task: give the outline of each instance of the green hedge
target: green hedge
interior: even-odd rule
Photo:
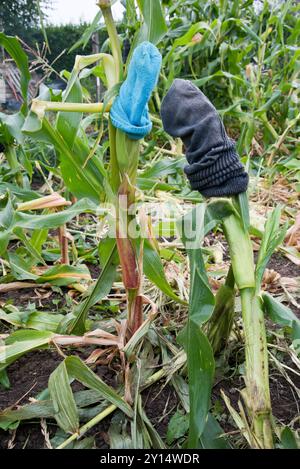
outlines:
[[[55,70],[60,71],[64,69],[71,70],[73,66],[76,54],[80,54],[87,55],[92,53],[92,41],[90,40],[85,48],[86,49],[79,48],[69,54],[68,51],[70,48],[82,35],[85,30],[89,25],[86,22],[78,25],[69,24],[58,26],[48,26],[46,29],[48,40],[51,52],[47,52],[47,58],[50,63],[57,58],[62,51],[65,50],[67,51],[56,61],[54,66]],[[41,49],[44,42],[43,34],[41,30],[36,28],[32,29],[24,30],[20,36],[30,47],[35,48],[37,43]],[[107,38],[107,34],[105,30],[99,30],[100,47]]]

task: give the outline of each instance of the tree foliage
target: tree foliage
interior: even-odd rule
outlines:
[[[0,28],[8,35],[22,35],[23,31],[29,28],[39,26],[40,18],[38,4],[37,0],[1,0],[0,17]],[[49,6],[51,6],[51,0],[42,0],[39,2],[44,15]]]

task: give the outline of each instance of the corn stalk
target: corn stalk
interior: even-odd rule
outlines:
[[[23,187],[23,179],[22,174],[20,168],[20,164],[18,161],[14,144],[9,144],[5,149],[5,155],[10,168],[13,171],[15,171],[15,178],[16,182],[19,187]]]
[[[223,220],[224,231],[229,247],[235,281],[241,295],[242,311],[245,339],[245,352],[246,362],[245,379],[246,389],[242,392],[252,426],[253,446],[257,448],[273,448],[272,425],[272,415],[269,385],[268,358],[266,335],[263,312],[260,298],[256,292],[255,271],[252,247],[248,231],[238,213],[233,213]]]
[[[215,298],[215,304],[213,312],[208,324],[207,336],[213,349],[214,354],[220,352],[226,345],[230,335],[232,328],[234,317],[235,281],[231,265],[226,279],[225,284],[220,287]]]
[[[143,321],[142,314],[143,301],[141,293],[142,265],[142,243],[136,243],[135,236],[131,235],[131,228],[137,225],[134,210],[136,199],[136,192],[135,188],[139,154],[139,141],[130,140],[122,131],[116,129],[109,120],[108,124],[110,153],[109,184],[112,190],[109,196],[115,207],[116,219],[116,240],[122,272],[123,281],[127,294],[128,320],[128,328],[132,335],[141,325]],[[77,103],[68,101],[80,72],[83,68],[102,59],[108,83],[108,94],[114,92],[113,87],[123,79],[123,66],[120,43],[111,10],[110,1],[101,0],[97,3],[103,14],[109,36],[112,55],[100,53],[85,57],[77,56],[74,68],[69,81],[65,96],[64,102],[53,102],[34,99],[32,105],[32,110],[43,122],[49,132],[52,131],[45,118],[45,112],[50,111],[68,113],[81,113],[85,112],[92,113],[97,112],[101,113],[109,111],[111,104],[111,100],[105,103]],[[59,233],[62,246],[66,246],[66,239],[62,228]]]
[[[131,140],[120,130],[115,130],[110,121],[109,128],[109,132],[111,159],[110,163],[111,167],[111,181],[113,189],[117,191],[116,206],[116,211],[117,215],[116,224],[116,240],[122,272],[123,281],[127,294],[128,324],[130,330],[133,334],[143,323],[142,310],[143,303],[141,293],[142,263],[139,259],[143,256],[137,254],[137,248],[133,239],[130,235],[129,226],[135,223],[135,214],[130,215],[131,209],[136,203],[135,188],[139,154],[139,142]],[[116,82],[119,82],[123,75],[123,65],[120,44],[113,18],[111,10],[110,1],[106,0],[99,0],[98,4],[103,14],[109,36],[113,56],[115,62]]]

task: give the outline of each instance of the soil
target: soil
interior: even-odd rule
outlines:
[[[100,265],[95,263],[96,264],[90,263],[86,263],[86,264],[89,269],[92,279],[97,280],[100,274],[101,270],[101,269]]]
[[[268,269],[270,269],[274,270],[279,273],[282,277],[292,277],[290,278],[299,277],[300,275],[300,270],[299,266],[298,266],[292,262],[283,255],[279,253],[275,253],[271,258],[267,266]]]
[[[178,397],[172,387],[168,385],[166,386],[162,385],[165,383],[158,383],[146,390],[143,394],[143,407],[147,416],[152,423],[156,429],[160,436],[165,436],[167,431],[168,424],[171,417],[176,410],[178,403]]]
[[[29,398],[34,396],[47,387],[49,376],[63,359],[55,350],[43,350],[29,353],[7,368],[11,386],[9,390],[0,389],[0,410],[12,406],[28,403]],[[178,404],[178,397],[172,387],[163,383],[157,383],[142,393],[143,407],[148,417],[158,432],[163,438],[166,434],[168,423]],[[300,400],[295,391],[277,369],[271,368],[270,375],[270,383],[273,411],[276,418],[281,424],[288,425],[299,414]],[[40,422],[24,421],[16,431],[5,432],[0,429],[0,449],[5,449],[9,447],[30,449],[45,448],[45,438],[42,431]],[[62,289],[62,295],[54,291],[49,298],[39,299],[33,289],[25,289],[20,291],[14,291],[1,295],[1,301],[10,303],[24,308],[30,303],[36,302],[39,308],[49,310],[55,309],[60,310],[66,306],[65,295],[68,289]],[[240,391],[244,386],[242,377],[237,376],[232,379],[223,378],[214,386],[212,403],[220,402],[224,410],[220,423],[225,432],[237,431],[221,397],[220,390],[222,389],[229,398],[234,408],[238,410],[238,401],[240,397]],[[268,268],[276,271],[285,277],[294,277],[299,276],[299,268],[281,254],[277,252],[269,261]],[[108,433],[111,416],[107,418],[91,429],[87,436],[94,435],[96,448],[109,448]],[[118,376],[116,370],[106,366],[97,366],[94,370],[106,383],[113,387],[117,385]],[[47,419],[47,429],[51,438],[58,428],[55,422]],[[83,350],[69,351],[75,353],[84,358],[92,351],[87,349]],[[98,276],[98,270],[96,265],[90,264],[89,268],[94,278]],[[292,373],[291,378],[295,385],[300,388],[300,377]],[[71,386],[77,391],[83,388],[79,382]],[[294,312],[300,316],[299,309],[290,305]],[[294,423],[294,428],[299,428],[299,421]],[[293,367],[291,362],[286,365]]]
[[[46,350],[41,350],[28,353],[12,364],[8,369],[8,374],[11,386],[8,390],[0,389],[0,410],[7,408],[9,406],[17,403],[21,405],[27,403],[29,398],[35,396],[41,391],[47,387],[49,376],[52,372],[59,364],[63,358],[58,353]]]
[[[27,403],[29,399],[47,387],[49,375],[60,363],[61,358],[56,352],[48,351],[38,351],[29,353],[26,357],[22,357],[10,367],[8,372],[10,380],[12,386],[10,390],[0,392],[0,404],[3,409],[11,405]],[[168,423],[178,404],[178,399],[173,389],[169,386],[163,386],[163,383],[157,383],[143,393],[143,406],[148,417],[158,432],[162,437],[166,435]],[[300,401],[292,388],[276,370],[271,370],[270,380],[273,410],[275,416],[281,424],[289,424],[299,413]],[[24,422],[15,433],[0,431],[0,449],[6,449],[11,441],[15,448],[37,449],[45,447],[45,439],[41,431],[40,423]],[[234,408],[238,409],[239,391],[243,386],[243,379],[238,377],[233,380],[223,379],[215,386],[213,392],[213,404],[217,399],[221,402],[220,390],[222,389],[229,398]],[[94,435],[96,447],[102,449],[108,448],[108,437],[107,433],[111,419],[108,417],[90,431],[87,436]],[[100,366],[94,371],[112,386],[116,386],[116,376],[114,371],[104,366]],[[227,411],[223,415],[221,424],[225,432],[235,431],[235,428]],[[57,427],[55,423],[47,421],[49,435],[53,437]],[[296,386],[300,387],[300,379],[293,376],[293,380]]]
[[[267,265],[267,268],[274,270],[282,276],[287,277],[300,277],[300,271],[299,267],[279,252],[275,252],[271,257],[270,261]],[[229,251],[227,242],[224,236],[220,233],[209,233],[205,239],[204,246],[208,246],[207,247],[215,245],[217,241],[221,243],[223,250],[223,257],[224,261],[230,261]],[[254,257],[255,263],[258,256],[258,252],[256,250],[254,253]]]
[[[270,373],[270,390],[273,414],[280,425],[290,425],[295,418],[292,428],[296,430],[300,429],[300,421],[296,419],[300,412],[300,398],[297,394],[294,389],[287,381],[283,375],[276,369],[271,366]],[[223,379],[216,384],[213,389],[212,398],[212,403],[220,402],[224,410],[223,417],[221,425],[225,432],[230,432],[237,430],[221,396],[221,389],[229,399],[231,404],[235,410],[239,411],[238,401],[243,402],[240,392],[244,387],[244,379],[240,376],[233,379]],[[300,377],[291,372],[289,375],[292,381],[299,390],[300,387]],[[285,363],[292,368],[293,368],[293,363]]]
[[[35,397],[38,393],[47,388],[49,376],[63,359],[56,351],[44,350],[29,353],[11,365],[7,370],[11,385],[9,390],[0,389],[0,411],[10,406],[29,404],[29,398]],[[164,383],[157,383],[142,393],[143,407],[149,419],[162,437],[166,434],[168,423],[178,404],[178,400],[174,391],[170,386],[164,386]],[[11,444],[16,449],[32,449],[45,448],[45,439],[41,430],[41,426],[39,422],[24,421],[16,431],[0,431],[0,449],[7,449]],[[95,445],[99,449],[109,448],[107,432],[110,424],[110,417],[108,417],[90,430],[85,436],[95,436]],[[94,370],[108,385],[115,387],[117,383],[117,374],[112,368],[105,366],[97,366]],[[58,427],[55,422],[47,419],[47,429],[51,439]],[[79,382],[73,384],[73,391],[78,391],[83,389]],[[82,356],[81,351],[76,352]]]
[[[29,400],[47,387],[49,376],[54,369],[58,366],[62,359],[56,351],[46,350],[32,352],[21,358],[9,367],[8,372],[11,385],[10,390],[0,390],[0,410],[11,406],[26,404]],[[142,397],[144,411],[162,438],[166,435],[168,424],[179,403],[177,395],[172,387],[163,383],[158,383],[143,392]],[[280,424],[287,425],[299,414],[300,399],[290,385],[277,369],[271,367],[270,374],[270,383],[273,411],[274,415]],[[0,429],[0,449],[7,449],[10,445],[17,449],[31,449],[46,448],[45,441],[39,422],[25,421],[20,425],[16,431],[5,432]],[[238,401],[240,397],[240,391],[244,386],[242,376],[237,376],[229,379],[224,378],[213,387],[212,403],[216,405],[216,400],[223,406],[221,425],[225,432],[232,432],[236,430],[231,417],[226,409],[220,393],[221,389],[225,392],[234,408],[238,411]],[[104,449],[109,448],[107,432],[110,424],[110,417],[107,418],[91,429],[87,436],[94,436],[97,449]],[[97,366],[94,371],[110,386],[115,387],[117,383],[117,376],[114,370],[106,366]],[[58,427],[55,422],[47,419],[47,429],[51,439]],[[294,374],[290,376],[295,384],[300,389],[300,378]],[[77,391],[83,388],[78,382],[72,389]],[[300,422],[295,422],[293,429],[300,428]],[[82,355],[80,349],[77,354]],[[286,364],[292,367],[292,363]]]
[[[300,271],[299,267],[288,259],[283,255],[279,253],[275,253],[271,258],[267,266],[268,269],[273,270],[279,273],[282,277],[286,277],[293,278],[300,277]],[[287,301],[283,303],[290,308],[300,320],[300,308],[291,302]],[[283,291],[281,287],[277,291]],[[296,299],[299,304],[299,298],[296,298]]]
[[[49,289],[43,289],[41,286],[37,285],[36,290],[39,291],[43,290],[43,293],[51,292],[51,295],[48,297],[45,295],[44,299],[43,296],[39,297],[33,288],[26,288],[12,291],[1,294],[1,303],[12,304],[22,309],[27,307],[29,303],[36,303],[39,310],[48,310],[61,309],[65,306],[66,302],[64,296],[60,294]]]
[[[65,294],[69,291],[66,287],[60,287],[61,293],[54,291],[49,288],[43,288],[43,285],[37,285],[36,288],[27,288],[16,290],[14,290],[1,294],[1,304],[13,304],[20,308],[26,308],[29,303],[36,303],[39,310],[49,310],[53,311],[55,309],[58,311],[66,306]],[[101,270],[98,265],[90,263],[86,265],[89,269],[91,276],[94,280],[98,279]],[[48,296],[47,292],[52,293]],[[40,297],[38,293],[40,293]]]
[[[47,387],[49,376],[59,364],[62,359],[56,352],[46,350],[31,352],[19,359],[8,368],[8,374],[11,386],[8,390],[1,389],[0,394],[0,409],[2,410],[6,408],[17,404],[21,405],[29,402],[29,398],[35,396]],[[44,438],[41,432],[40,424],[26,423],[17,429],[15,438],[13,443],[15,448],[44,448]],[[5,432],[0,429],[0,448],[3,449],[7,448],[12,437],[12,432]]]
[[[279,252],[275,252],[271,257],[267,265],[267,269],[276,271],[278,273],[283,277],[293,278],[300,277],[300,268],[295,264]],[[206,238],[204,245],[208,247],[214,245],[218,241],[222,244],[223,250],[223,260],[228,263],[230,260],[228,245],[224,237],[221,233],[215,234],[210,233]],[[300,309],[291,302],[286,301],[285,304],[293,311],[296,316],[300,319]],[[273,285],[272,283],[271,287],[276,287],[276,289],[279,293],[283,293],[283,288],[279,285]],[[256,263],[258,255],[257,250],[254,254],[254,260]]]

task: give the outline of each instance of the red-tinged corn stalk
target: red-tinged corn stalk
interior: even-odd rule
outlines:
[[[139,154],[139,143],[128,138],[125,133],[114,128],[110,122],[109,129],[110,146],[111,184],[117,194],[116,207],[117,211],[116,224],[116,240],[122,272],[123,283],[127,293],[128,326],[131,333],[134,333],[141,325],[143,321],[142,309],[143,307],[143,300],[141,294],[142,264],[142,245],[138,248],[136,241],[130,234],[130,225],[135,224],[135,215],[132,209],[135,205],[136,199],[136,192],[135,188]],[[115,62],[116,82],[122,80],[123,70],[122,55],[119,40],[113,19],[109,0],[99,0],[98,4],[103,14],[109,36],[113,57]]]
[[[124,133],[117,129],[117,141],[120,143],[117,146],[117,161],[122,180],[121,184],[118,191],[116,223],[116,239],[122,272],[123,283],[127,292],[128,322],[129,328],[133,334],[141,325],[143,321],[142,312],[143,301],[141,296],[142,262],[142,245],[138,248],[135,237],[132,236],[135,231],[136,222],[134,210],[136,199],[135,181],[139,154],[139,143],[128,139]]]

